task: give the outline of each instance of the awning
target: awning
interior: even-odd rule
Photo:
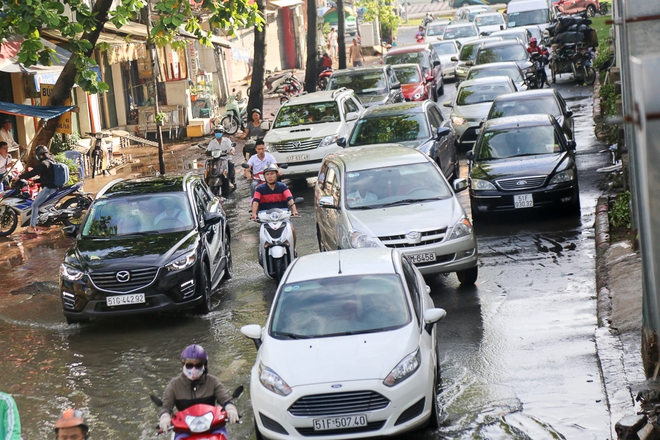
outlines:
[[[74,109],[76,106],[37,106],[17,104],[0,101],[0,113],[18,116],[23,116],[39,118],[46,120],[61,116],[61,115]]]
[[[296,6],[300,5],[304,3],[302,0],[270,0],[269,3],[279,8],[283,8]]]
[[[72,53],[44,39],[41,39],[41,43],[46,47],[53,49],[55,52],[55,58],[50,66],[45,66],[38,64],[28,67],[18,62],[17,49],[14,55],[3,60],[0,66],[0,71],[11,73],[26,73],[33,74],[56,73],[59,77],[59,74],[68,61]],[[22,43],[20,39],[19,50]]]

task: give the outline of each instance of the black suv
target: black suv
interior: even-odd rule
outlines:
[[[94,317],[179,310],[193,308],[199,313],[208,313],[211,308],[211,293],[220,281],[232,277],[232,262],[230,246],[230,232],[220,199],[214,196],[203,180],[196,174],[127,180],[119,179],[110,183],[98,193],[81,225],[65,228],[65,232],[76,239],[66,256],[60,270],[60,288],[64,315],[69,323],[84,321]]]
[[[349,68],[336,71],[330,77],[327,90],[335,90],[345,87],[353,90],[360,99],[364,107],[368,107],[379,104],[390,104],[404,101],[401,84],[398,80],[394,71],[390,65],[384,65],[386,66]]]

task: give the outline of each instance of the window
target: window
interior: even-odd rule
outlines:
[[[422,307],[420,293],[417,281],[414,270],[407,257],[403,256],[402,262],[403,272],[413,305],[414,310],[417,317],[418,323],[421,319]]]
[[[352,100],[353,99],[349,97],[344,100],[343,106],[344,108],[344,114],[346,114],[352,112],[359,112],[359,109],[355,102]]]
[[[431,106],[430,105],[428,113],[429,119],[429,120],[431,127],[431,131],[433,134],[437,133],[438,127],[439,129],[442,125],[442,117],[440,116],[438,111]]]

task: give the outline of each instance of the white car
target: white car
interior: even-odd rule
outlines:
[[[443,78],[455,78],[455,74],[457,62],[452,60],[458,57],[461,45],[455,40],[441,41],[432,41],[430,42],[433,46],[441,61],[443,74]]]
[[[442,36],[442,41],[452,40],[456,40],[461,46],[468,41],[479,37],[479,33],[477,28],[475,24],[470,22],[461,22],[452,24],[446,27],[444,32]]]
[[[279,109],[270,130],[264,139],[267,152],[271,153],[278,163],[287,163],[289,168],[281,170],[285,176],[303,178],[317,175],[322,161],[328,153],[341,149],[336,143],[337,138],[348,136],[359,117],[365,110],[359,99],[351,89],[342,88],[337,90],[316,92],[292,98]]]
[[[258,438],[284,440],[314,436],[334,440],[397,435],[430,424],[436,428],[438,421],[437,399],[438,367],[435,324],[447,314],[444,310],[435,308],[422,276],[407,257],[392,249],[346,250],[308,255],[297,259],[291,264],[275,295],[269,316],[263,328],[256,324],[244,326],[240,332],[254,341],[259,350],[251,372],[250,393]]]
[[[493,32],[502,30],[507,29],[507,25],[502,13],[496,12],[482,12],[475,17],[474,22],[477,27],[480,34],[485,34],[487,35]]]

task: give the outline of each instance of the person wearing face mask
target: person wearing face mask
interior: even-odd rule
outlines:
[[[229,423],[237,423],[239,419],[238,411],[231,401],[231,396],[225,389],[223,385],[216,376],[208,374],[208,357],[204,348],[196,343],[185,348],[181,354],[182,374],[172,379],[166,388],[162,398],[163,404],[159,415],[160,419],[159,426],[162,431],[166,432],[171,425],[171,416],[175,407],[179,411],[184,410],[194,405],[199,404],[215,405],[217,403],[225,409]]]
[[[234,154],[235,150],[230,139],[224,136],[225,131],[223,126],[219,126],[214,129],[214,138],[209,143],[207,147],[208,150],[219,150],[230,155],[230,156]],[[235,167],[232,160],[228,158],[228,176],[230,181],[233,186],[235,186]]]

